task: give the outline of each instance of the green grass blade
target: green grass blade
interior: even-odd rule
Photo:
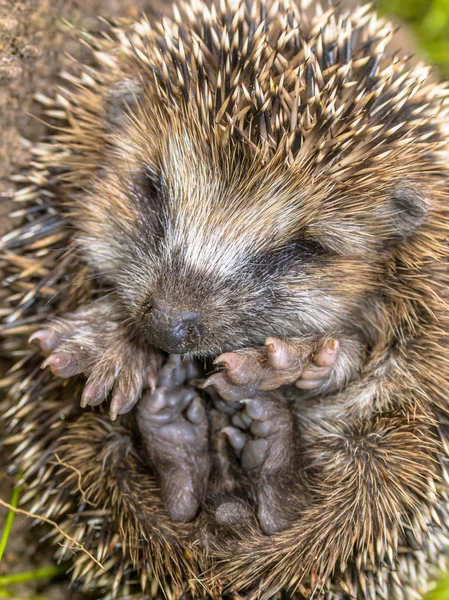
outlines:
[[[2,560],[7,544],[11,531],[15,516],[15,512],[11,509],[10,509],[7,514],[3,531],[2,536],[0,540],[0,561]],[[20,496],[20,487],[18,486],[13,489],[12,497],[10,501],[11,507],[17,508]]]
[[[66,566],[50,565],[52,566],[45,567],[31,571],[16,573],[8,575],[0,576],[0,586],[6,586],[38,580],[42,579],[53,578],[57,576],[62,575],[66,572]]]

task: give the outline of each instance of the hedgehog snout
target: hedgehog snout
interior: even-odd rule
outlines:
[[[145,333],[148,340],[154,345],[167,352],[177,354],[182,354],[193,350],[198,347],[204,330],[201,315],[197,312],[177,308],[162,302],[153,302],[151,307],[144,319]]]

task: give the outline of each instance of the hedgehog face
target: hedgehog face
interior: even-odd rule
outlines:
[[[331,163],[317,162],[315,153],[303,148],[292,162],[282,143],[270,158],[234,135],[221,136],[221,130],[206,128],[197,112],[186,107],[173,110],[154,96],[144,97],[142,90],[136,90],[136,105],[125,107],[133,113],[112,122],[106,159],[83,206],[81,245],[94,269],[113,282],[132,318],[152,343],[171,353],[210,355],[241,347],[261,345],[268,336],[337,335],[361,322],[364,301],[377,293],[393,261],[397,245],[412,235],[426,217],[427,205],[416,165],[411,169],[407,146],[402,147],[393,169],[390,156],[368,158],[354,168],[336,169],[349,160],[337,156]],[[376,187],[372,187],[371,169],[376,168]]]
[[[304,334],[340,333],[358,323],[364,300],[374,294],[393,256],[396,244],[415,230],[425,212],[425,202],[411,185],[387,179],[375,190],[365,188],[357,176],[341,185],[325,173],[296,169],[274,160],[266,164],[249,152],[243,144],[231,142],[224,148],[177,123],[178,130],[168,136],[169,126],[164,127],[154,135],[157,145],[140,144],[137,156],[126,155],[126,165],[115,164],[104,172],[96,191],[116,195],[114,202],[121,215],[120,226],[110,218],[101,217],[101,226],[106,230],[98,236],[98,218],[94,235],[87,236],[84,245],[93,262],[112,280],[133,318],[151,343],[171,353],[215,354],[240,347],[261,345],[268,336],[292,337]],[[107,247],[98,249],[98,237],[109,239]]]
[[[362,37],[342,37],[343,22],[329,28],[327,11],[312,24],[297,4],[273,4],[267,14],[242,2],[225,17],[188,10],[154,28],[146,24],[136,28],[132,44],[125,44],[123,66],[117,56],[104,62],[104,89],[74,110],[79,117],[70,160],[75,184],[89,176],[95,179],[86,201],[78,202],[80,242],[91,265],[113,283],[130,315],[154,343],[172,352],[207,354],[262,342],[267,335],[292,336],[313,332],[334,334],[363,321],[365,299],[382,293],[386,273],[393,273],[396,247],[415,233],[428,211],[423,180],[432,185],[430,174],[435,158],[428,149],[439,137],[431,126],[436,104],[447,92],[422,86],[427,70],[410,68],[407,60],[384,61],[391,26],[383,24],[374,42],[357,21]],[[344,39],[345,50],[336,52]],[[371,17],[360,14],[366,24]]]

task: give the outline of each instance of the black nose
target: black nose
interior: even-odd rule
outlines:
[[[186,311],[172,307],[165,303],[159,302],[153,304],[145,319],[145,328],[147,337],[152,344],[170,353],[180,354],[195,350],[198,346],[203,331],[203,327],[200,314],[196,312]]]

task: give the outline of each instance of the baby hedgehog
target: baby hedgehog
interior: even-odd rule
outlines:
[[[55,125],[50,139],[34,148],[35,161],[16,179],[27,184],[16,194],[18,227],[3,237],[1,259],[8,296],[2,302],[3,358],[16,361],[0,383],[8,389],[5,415],[15,470],[23,473],[31,510],[54,519],[104,566],[102,571],[82,552],[75,557],[73,578],[109,597],[187,597],[279,598],[283,596],[404,600],[423,597],[437,568],[447,568],[449,453],[448,439],[448,266],[449,204],[448,88],[432,79],[427,68],[389,51],[393,27],[365,7],[348,11],[300,0],[179,0],[170,19],[110,22],[103,37],[80,34],[93,53],[94,66],[75,65],[55,99],[40,97]],[[67,558],[70,549],[58,548],[58,557]],[[108,399],[110,416],[102,408]]]

